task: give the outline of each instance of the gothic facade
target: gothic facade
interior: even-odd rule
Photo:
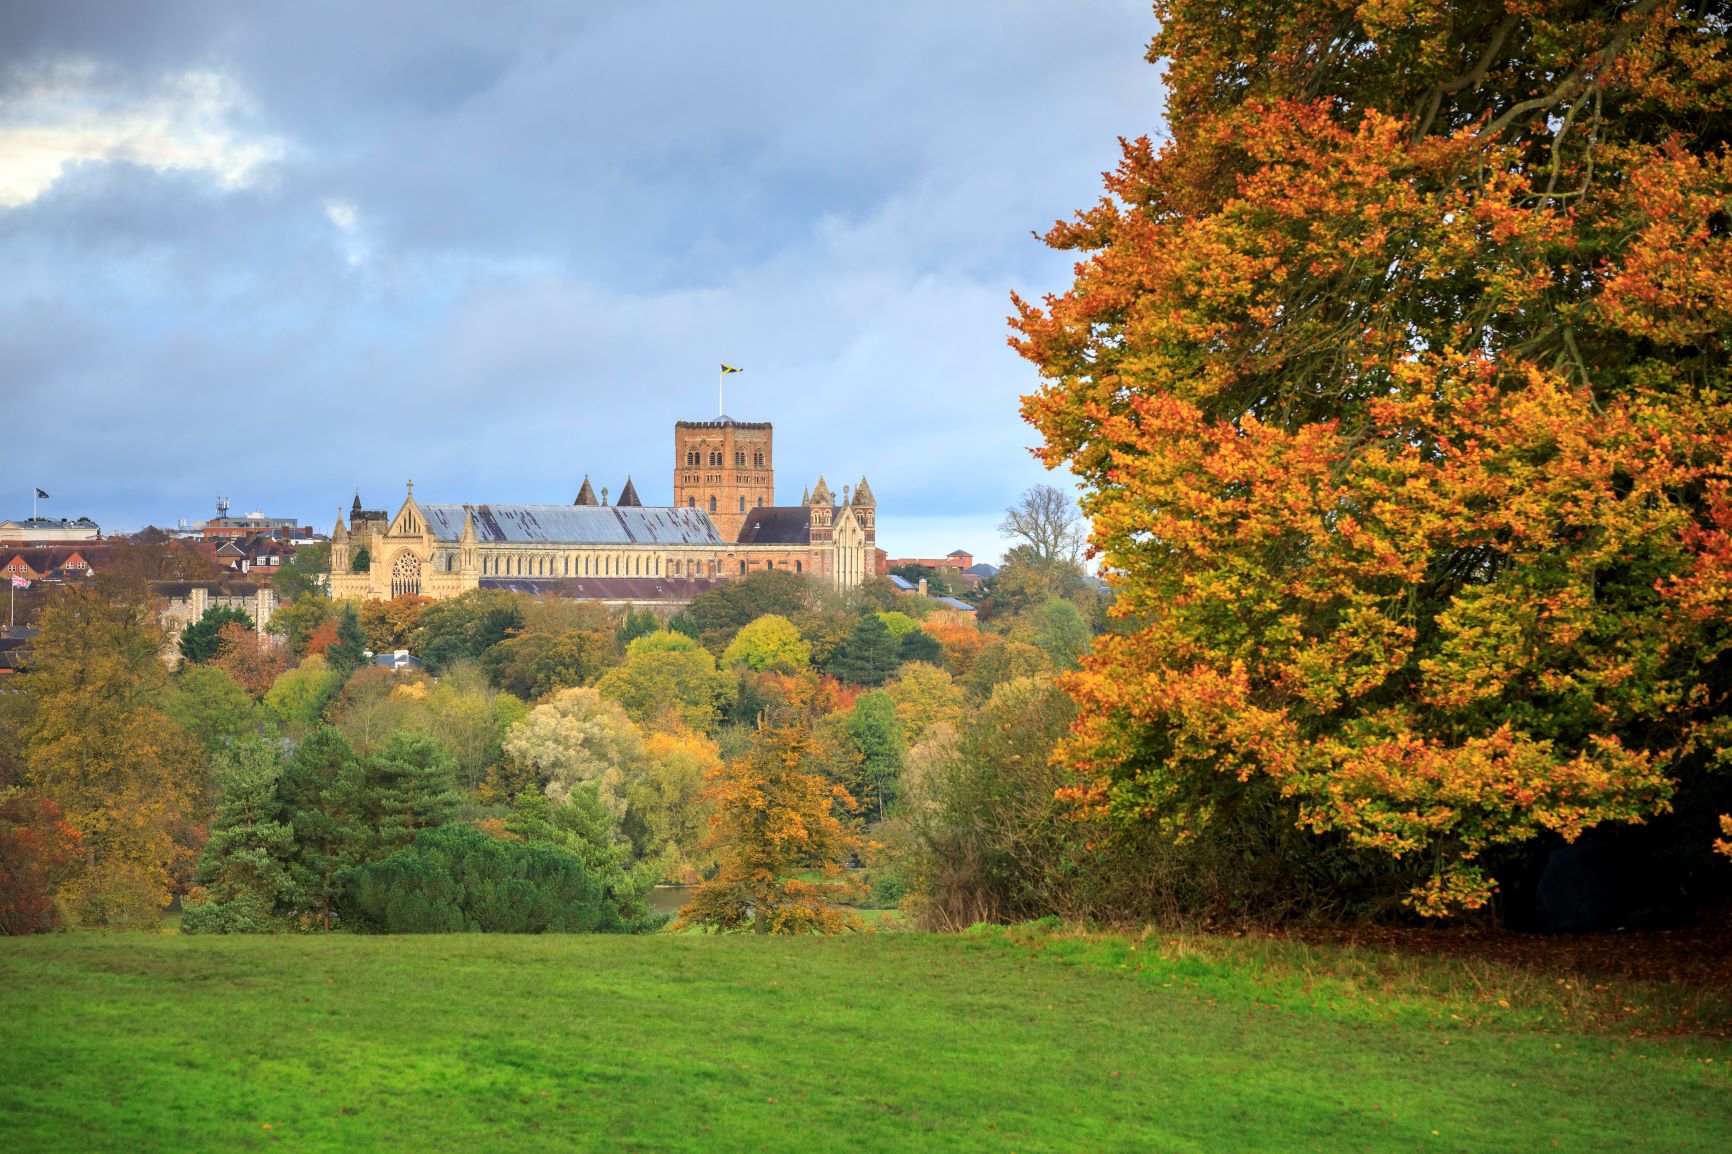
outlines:
[[[642,506],[630,477],[611,506],[604,488],[599,500],[587,477],[573,505],[420,503],[411,485],[395,515],[363,509],[358,492],[347,519],[340,514],[332,533],[332,596],[382,599],[413,593],[442,600],[474,588],[500,588],[625,604],[686,602],[716,582],[771,568],[809,575],[842,589],[858,585],[874,572],[876,501],[865,478],[838,501],[822,477],[797,506],[776,506],[773,491],[772,426],[767,422],[736,422],[724,417],[715,421],[681,422],[675,428],[674,505]]]

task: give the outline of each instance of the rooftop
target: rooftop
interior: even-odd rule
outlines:
[[[718,546],[724,544],[707,512],[694,508],[670,507],[515,504],[422,504],[418,506],[436,539],[455,542],[461,538],[466,513],[473,517],[477,541],[490,543]]]

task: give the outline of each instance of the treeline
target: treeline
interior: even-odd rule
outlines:
[[[1055,734],[1015,701],[1063,701],[1053,677],[1076,666],[1101,618],[1096,590],[1072,563],[1014,557],[983,597],[982,621],[877,581],[844,593],[777,571],[713,589],[671,619],[483,589],[446,601],[331,602],[313,580],[283,584],[289,594],[262,640],[244,615],[215,609],[180,637],[181,667],[170,672],[143,562],[46,603],[27,669],[0,706],[0,853],[5,929],[14,932],[64,925],[147,928],[178,897],[186,930],[642,929],[655,924],[644,899],[655,882],[702,883],[687,918],[710,928],[833,929],[848,924],[847,904],[867,900],[941,912],[967,905],[940,892],[968,872],[942,864],[953,845],[979,845],[934,831],[930,811],[955,806],[945,751],[991,745],[983,724],[1016,724],[1031,788],[1046,789],[1045,752]],[[408,649],[425,663],[424,673],[373,666],[366,653]],[[769,812],[810,833],[804,840],[761,836]]]

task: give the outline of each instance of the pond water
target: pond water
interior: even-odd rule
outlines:
[[[696,887],[673,885],[662,885],[654,888],[649,895],[648,904],[653,912],[676,915],[689,898]]]

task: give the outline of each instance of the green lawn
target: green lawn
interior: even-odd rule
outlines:
[[[1279,982],[1264,987],[1201,957],[1155,957],[1122,944],[1066,952],[1013,936],[891,933],[841,939],[301,936],[270,939],[72,935],[0,940],[0,1151],[482,1150],[1065,1151],[1414,1150],[1723,1151],[1732,1140],[1731,1043],[1703,1038],[1647,1039],[1541,1030],[1514,1020],[1465,1025],[1412,1000],[1357,1002]]]

